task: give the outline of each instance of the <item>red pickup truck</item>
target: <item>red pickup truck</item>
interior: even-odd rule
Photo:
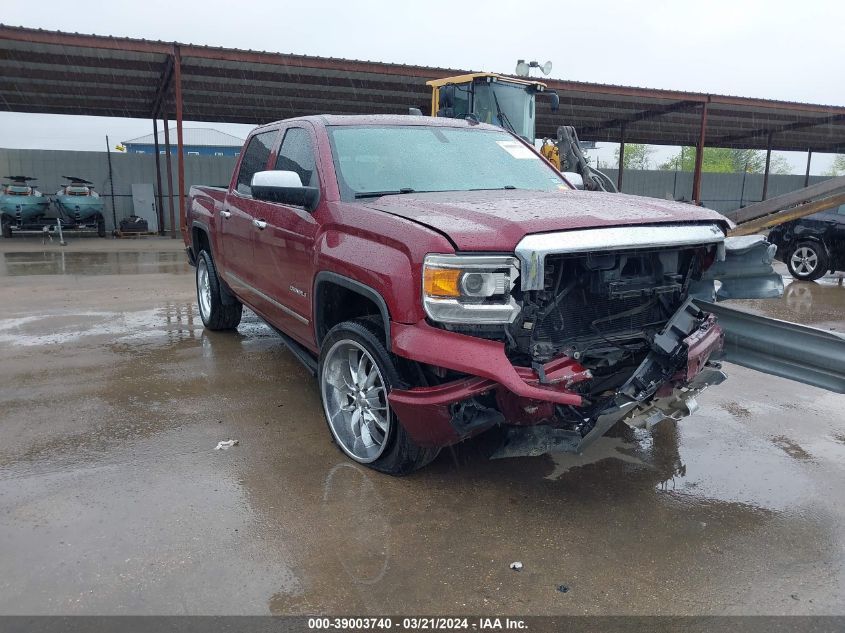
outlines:
[[[318,378],[325,415],[334,440],[349,457],[383,472],[405,474],[432,461],[439,449],[495,427],[505,427],[499,456],[540,454],[552,450],[580,451],[619,421],[650,426],[663,418],[681,418],[695,408],[694,394],[725,377],[711,357],[721,349],[724,336],[714,316],[698,307],[693,297],[713,298],[716,286],[707,271],[725,259],[727,219],[712,210],[669,201],[576,190],[530,144],[500,128],[469,121],[407,116],[313,116],[272,123],[251,132],[227,189],[192,186],[183,231],[190,262],[195,265],[199,311],[207,329],[236,329],[244,304],[268,323]]]

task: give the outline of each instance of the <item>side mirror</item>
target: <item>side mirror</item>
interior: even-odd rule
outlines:
[[[584,189],[584,182],[583,178],[580,173],[574,172],[561,172],[565,179],[577,189],[582,190]]]
[[[551,100],[550,107],[552,112],[558,112],[560,104],[560,99],[558,94],[554,91],[549,91],[548,93]]]
[[[293,171],[277,170],[257,171],[253,176],[251,182],[252,195],[254,199],[291,205],[302,206],[306,211],[311,212],[316,208],[319,201],[319,188],[303,186],[299,175]]]

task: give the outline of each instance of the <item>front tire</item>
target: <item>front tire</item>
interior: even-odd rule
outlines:
[[[4,221],[2,224],[2,238],[12,238],[12,228],[10,223]]]
[[[813,241],[800,241],[787,254],[785,258],[790,273],[795,279],[807,281],[814,281],[822,277],[829,270],[829,263],[826,251],[822,245]]]
[[[242,304],[232,297],[230,305],[222,302],[220,284],[215,265],[211,256],[207,251],[202,250],[197,258],[196,273],[197,301],[198,299],[199,312],[205,327],[210,330],[231,330],[237,328],[242,316]]]
[[[330,330],[322,343],[319,366],[320,393],[328,426],[334,440],[342,451],[353,460],[379,471],[393,475],[407,474],[428,464],[437,456],[439,449],[424,448],[417,445],[406,431],[390,408],[387,397],[393,387],[402,384],[394,359],[383,344],[384,333],[369,319],[342,322]]]

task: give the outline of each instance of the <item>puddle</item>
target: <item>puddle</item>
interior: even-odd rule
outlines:
[[[197,338],[203,327],[194,304],[169,304],[162,308],[133,312],[89,311],[0,319],[0,344],[6,343],[24,347],[65,344],[87,338],[109,337],[113,342],[161,337],[169,338],[170,342],[186,338]]]
[[[842,331],[841,315],[845,307],[845,287],[838,277],[826,277],[814,282],[797,281],[787,276],[784,280],[785,287],[783,296],[777,299],[733,300],[725,303],[730,306],[760,315],[827,329]]]
[[[57,251],[3,253],[0,259],[0,276],[59,275],[121,275],[167,273],[184,273],[190,269],[183,252],[67,252]]]
[[[556,480],[571,470],[608,459],[614,459],[629,463],[649,467],[640,457],[630,453],[640,448],[640,444],[628,442],[622,438],[605,436],[598,439],[582,454],[555,453],[549,454],[554,464],[554,470],[545,479]]]

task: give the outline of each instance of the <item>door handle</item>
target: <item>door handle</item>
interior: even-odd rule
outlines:
[[[263,230],[265,229],[267,224],[266,221],[254,219],[253,221],[254,227],[255,225],[258,229]]]
[[[230,216],[231,218],[231,212],[225,210],[221,210],[219,214],[223,217],[221,218],[228,219]]]

